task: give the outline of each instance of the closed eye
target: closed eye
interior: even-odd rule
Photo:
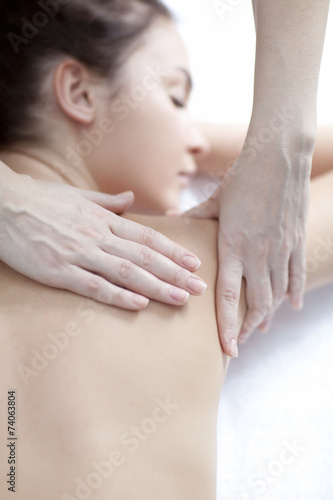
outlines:
[[[171,99],[175,106],[179,108],[185,108],[185,104],[181,101],[176,98],[172,97]]]

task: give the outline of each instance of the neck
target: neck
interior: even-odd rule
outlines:
[[[49,150],[30,146],[29,147],[21,146],[14,146],[0,152],[0,159],[14,171],[18,173],[28,175],[34,178],[49,181],[65,183],[82,189],[99,190],[98,186],[91,174],[88,167],[77,157],[72,158],[68,156],[65,158],[58,154]]]

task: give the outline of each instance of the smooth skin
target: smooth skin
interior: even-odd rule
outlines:
[[[74,294],[44,286],[22,276],[1,263],[0,316],[4,318],[0,343],[0,361],[2,368],[0,388],[2,394],[15,387],[18,412],[17,427],[18,440],[17,500],[73,500],[80,478],[86,485],[88,477],[97,470],[94,464],[102,464],[109,477],[93,479],[91,484],[100,484],[93,492],[95,500],[107,500],[111,497],[121,500],[215,500],[216,474],[216,425],[220,393],[230,358],[222,352],[218,335],[215,305],[215,289],[218,265],[217,256],[218,225],[216,221],[144,216],[128,214],[126,219],[150,226],[183,246],[191,246],[202,260],[201,274],[208,284],[207,292],[202,297],[191,297],[182,309],[152,301],[144,311],[132,312],[113,307],[103,306]],[[333,242],[332,206],[333,170],[312,180],[310,216],[308,225],[307,258],[319,255],[318,266],[307,278],[307,291],[333,281],[333,251],[318,254],[318,238]],[[243,283],[238,318],[239,330],[246,312],[245,288]],[[1,481],[1,498],[8,499],[13,495]],[[0,446],[0,463],[7,464],[6,446]],[[6,422],[7,406],[0,405],[0,419]],[[115,451],[113,473],[105,463]],[[5,431],[2,427],[2,442],[5,442]],[[161,404],[169,403],[168,411]]]
[[[152,301],[146,309],[136,312],[101,305],[69,292],[39,284],[1,264],[0,313],[2,328],[0,343],[0,361],[2,368],[0,388],[4,394],[12,388],[16,388],[18,413],[17,428],[19,439],[18,500],[68,500],[76,497],[77,478],[96,486],[93,494],[97,500],[109,500],[110,496],[122,500],[178,499],[183,500],[215,499],[216,465],[216,420],[220,393],[229,359],[222,351],[217,326],[215,303],[216,297],[218,223],[213,221],[128,215],[124,219],[128,223],[138,222],[159,232],[184,247],[191,247],[203,262],[201,272],[209,287],[204,295],[190,298],[182,309]],[[143,194],[140,201],[155,210],[157,201],[172,209],[171,199],[179,195],[183,169],[192,165],[204,142],[182,107],[174,104],[177,89],[177,100],[187,97],[188,81],[184,72],[175,69],[188,63],[174,27],[157,24],[147,36],[151,42],[134,55],[128,68],[129,76],[146,66],[146,58],[164,57],[173,76],[168,72],[140,110],[140,121],[133,113],[128,141],[136,140],[135,133],[142,133],[144,119],[159,119],[168,130],[175,149],[165,148],[164,155],[171,154],[174,161],[162,183],[154,185],[160,196]],[[57,159],[61,148],[54,137],[62,131],[74,144],[82,118],[93,121],[111,109],[105,105],[106,96],[100,94],[101,87],[83,69],[65,60],[55,66],[58,85],[51,96],[58,104],[65,88],[67,98],[61,102],[58,119],[53,116],[54,133],[44,145],[2,152],[13,170],[46,181],[59,174],[50,168],[49,158]],[[329,172],[322,181],[318,177],[317,196],[320,202],[313,206],[313,226],[309,227],[309,256],[317,255],[317,237],[330,238],[332,205],[332,176]],[[84,178],[96,168],[111,178],[118,175],[117,164],[110,165],[110,153],[119,146],[118,155],[123,154],[120,140],[125,131],[120,129],[114,141],[109,141],[76,173],[74,186],[81,188],[80,175]],[[324,260],[321,253],[317,268],[308,279],[311,287],[333,280],[333,266],[331,253]],[[107,460],[115,462],[112,477],[96,477],[96,467]],[[127,182],[136,182],[138,156],[134,150]],[[242,301],[238,310],[238,330],[246,313],[245,288],[241,292]],[[157,141],[159,129],[155,128],[154,144],[147,141],[147,149],[163,146]],[[7,405],[0,405],[0,420],[6,421]],[[7,464],[6,447],[0,448],[0,462]],[[157,165],[147,155],[147,162],[153,170]],[[161,143],[166,139],[165,128],[161,128]],[[4,499],[12,498],[12,493],[3,490]],[[125,459],[120,463],[121,457],[110,454],[118,450]],[[162,45],[156,54],[158,39]]]
[[[218,323],[224,351],[230,355],[237,355],[235,324],[242,276],[246,277],[248,310],[242,331],[245,335],[267,320],[289,291],[291,303],[296,307],[301,307],[305,276],[304,267],[305,229],[307,208],[309,203],[309,184],[311,161],[316,132],[315,107],[318,77],[329,4],[329,0],[314,2],[310,0],[284,1],[252,0],[257,30],[257,50],[254,107],[246,144],[235,163],[234,171],[242,175],[231,175],[227,186],[222,184],[217,198],[195,212],[195,216],[207,217],[220,216],[219,256],[220,268],[218,284]],[[28,199],[21,205],[28,215],[24,225],[27,232],[17,238],[15,210],[11,209],[20,191],[9,177],[8,169],[0,163],[0,234],[6,234],[6,247],[0,246],[0,257],[15,268],[49,285],[65,287],[98,300],[103,296],[110,303],[133,309],[133,300],[139,300],[136,295],[119,291],[112,276],[105,276],[105,266],[98,247],[93,246],[95,268],[93,272],[100,278],[92,277],[91,270],[84,273],[85,263],[76,250],[77,246],[87,252],[89,245],[84,237],[85,217],[76,212],[72,216],[72,222],[78,222],[78,229],[74,236],[74,250],[63,223],[55,223],[52,215],[37,223],[39,211],[52,212],[47,201],[43,211]],[[191,271],[198,269],[198,260],[183,261],[184,256],[193,254],[175,246],[151,231],[147,246],[155,251],[156,267],[168,283],[176,286],[175,273],[184,273],[178,266],[184,266]],[[274,139],[264,151],[256,151],[254,165],[250,162],[246,152],[258,135],[272,121],[272,102],[279,110],[287,108],[293,116],[289,126],[274,135]],[[88,225],[89,234],[100,226],[100,239],[109,230],[115,218],[90,203],[83,193],[77,193],[85,213],[90,213]],[[39,267],[34,260],[22,265],[22,257],[17,257],[17,246],[35,251],[34,239],[38,239],[45,229],[50,238],[48,258],[37,250]],[[137,292],[148,297],[153,274],[140,271],[141,262],[136,262],[133,271],[136,275]],[[62,204],[65,193],[60,189],[53,191],[60,202],[56,219],[61,222],[67,212],[67,201]],[[42,193],[43,185],[19,179],[24,193]],[[170,287],[158,280],[160,292],[153,297],[170,303]],[[136,227],[135,243],[145,243],[147,229]],[[176,267],[167,265],[163,256],[171,257],[176,249]],[[188,295],[178,291],[178,303],[186,302]],[[273,196],[276,201],[272,212],[266,209]],[[113,199],[103,201],[102,206],[113,207]],[[259,182],[262,204],[257,208]],[[142,299],[137,308],[145,307],[148,301]],[[124,284],[130,289],[134,287],[125,279]],[[280,173],[279,182],[271,182]],[[57,267],[49,267],[49,258]],[[299,189],[299,197],[294,197],[294,191]],[[122,248],[119,256],[127,258]],[[60,246],[55,245],[54,233]]]

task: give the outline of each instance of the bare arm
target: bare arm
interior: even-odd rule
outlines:
[[[236,124],[214,123],[202,122],[199,125],[202,132],[210,143],[210,154],[197,160],[198,172],[207,175],[227,171],[231,166],[237,157],[244,143],[246,135],[247,127],[243,124]],[[333,165],[333,125],[319,125],[316,143],[313,158],[311,176],[313,178],[326,172],[332,169]]]
[[[250,128],[252,133],[257,131],[258,127],[267,126],[267,121],[271,120],[274,108],[285,108],[293,117],[286,128],[278,133],[280,142],[306,153],[311,152],[314,145],[316,132],[316,104],[319,73],[329,6],[329,0],[314,1],[310,0],[252,0],[256,28],[257,40],[253,113]],[[289,144],[292,139],[293,145]]]

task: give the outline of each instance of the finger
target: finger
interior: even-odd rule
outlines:
[[[59,275],[59,287],[64,288],[77,294],[94,300],[98,302],[130,310],[140,310],[145,308],[150,303],[147,298],[114,285],[103,278],[83,269],[70,265],[68,269]],[[58,287],[57,282],[52,285]]]
[[[130,191],[118,194],[119,195],[112,195],[86,190],[81,190],[80,188],[79,193],[87,199],[93,202],[106,209],[115,213],[121,213],[127,209],[133,204],[134,200],[134,194]]]
[[[303,297],[305,288],[306,276],[305,253],[305,249],[303,245],[299,244],[299,245],[296,249],[291,255],[289,263],[289,286],[288,290],[290,303],[295,309],[299,310],[303,308]]]
[[[267,333],[271,327],[272,325],[272,321],[274,316],[272,314],[270,317],[270,315],[265,318],[265,320],[257,327],[261,332],[262,333]]]
[[[261,324],[257,328],[261,331],[265,333],[269,330],[273,319],[277,311],[281,305],[284,301],[286,297],[288,286],[288,280],[289,276],[288,263],[287,258],[283,261],[281,260],[279,265],[276,265],[271,271],[271,280],[272,290],[273,304],[271,312],[266,316]]]
[[[245,275],[246,283],[246,299],[248,307],[238,338],[238,343],[242,344],[251,336],[256,327],[262,323],[267,315],[271,313],[273,304],[272,291],[270,273],[267,271],[263,277],[259,279],[259,273],[252,273],[249,275]]]
[[[101,248],[108,254],[119,257],[123,259],[128,260],[152,274],[157,278],[167,283],[186,290],[193,295],[201,295],[206,290],[207,286],[199,277],[195,276],[189,271],[179,266],[168,258],[162,255],[148,247],[131,241],[126,241],[113,235],[112,237],[103,242]],[[146,294],[148,290],[141,286],[138,292]]]
[[[239,302],[243,271],[243,267],[241,261],[223,253],[219,254],[219,269],[217,282],[216,297],[217,320],[219,335],[223,351],[228,355],[234,357],[238,357],[237,338],[237,323]]]
[[[195,271],[200,267],[201,263],[200,259],[193,253],[161,234],[151,228],[145,226],[130,220],[120,219],[120,221],[113,221],[111,230],[113,234],[123,239],[136,242],[142,245],[146,246],[170,259],[177,264],[190,270]]]
[[[197,218],[203,218],[212,219],[210,218],[218,219],[219,215],[219,205],[217,197],[213,194],[212,196],[202,203],[185,212],[181,215],[182,217]]]
[[[87,260],[83,264],[91,272],[102,277],[115,285],[120,286],[139,294],[157,301],[172,305],[182,306],[186,303],[190,294],[186,291],[171,285],[160,280],[147,271],[128,260],[101,252],[91,260]]]

